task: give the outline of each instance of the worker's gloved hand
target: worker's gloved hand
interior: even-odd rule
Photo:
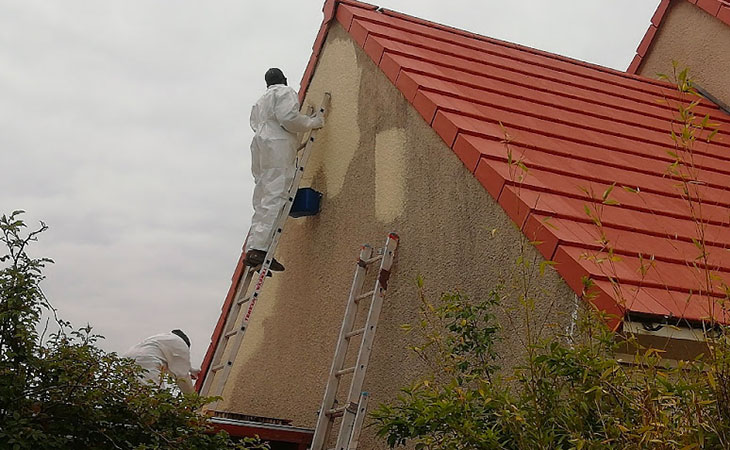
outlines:
[[[191,379],[196,380],[198,377],[200,373],[200,369],[196,369],[194,368],[190,370],[190,373]]]
[[[318,129],[323,127],[324,125],[324,119],[323,115],[315,114],[313,118],[313,124],[312,128],[314,129]]]

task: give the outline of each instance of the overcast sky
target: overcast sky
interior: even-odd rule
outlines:
[[[0,214],[24,208],[28,222],[43,220],[51,227],[35,247],[34,255],[52,257],[56,263],[46,271],[45,292],[64,318],[79,327],[91,323],[105,337],[103,348],[121,352],[145,336],[182,327],[193,340],[193,364],[201,363],[250,222],[252,182],[248,149],[251,133],[247,123],[250,106],[265,89],[263,74],[272,65],[282,68],[296,89],[322,18],[320,0],[255,1],[249,0],[0,0]],[[629,64],[660,0],[381,0],[381,6],[497,38],[624,70]]]

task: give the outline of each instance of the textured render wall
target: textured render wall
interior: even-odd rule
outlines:
[[[675,0],[671,4],[647,54],[642,61],[638,73],[654,79],[658,73],[671,73],[673,59],[678,62],[680,68],[689,67],[691,76],[708,92],[726,104],[730,104],[730,27],[686,0]]]
[[[398,389],[424,369],[416,357],[405,348],[412,338],[404,334],[399,325],[415,320],[419,304],[414,281],[420,273],[426,280],[427,292],[434,300],[444,290],[457,289],[473,297],[484,296],[494,284],[507,278],[520,251],[520,234],[499,206],[371,61],[337,24],[330,32],[306,100],[318,104],[325,88],[333,93],[330,118],[317,143],[303,183],[324,192],[322,213],[315,217],[289,221],[277,254],[288,270],[268,281],[224,394],[223,409],[250,414],[293,419],[295,425],[313,427],[322,396],[360,244],[382,245],[389,230],[399,232],[401,240],[364,387],[372,394],[371,405],[396,396]],[[541,282],[549,297],[537,306],[541,320],[563,327],[573,306],[573,293],[555,273],[549,272]],[[509,367],[523,351],[519,341],[524,335],[517,312],[505,309],[498,312],[505,329],[500,350],[505,357],[501,364]],[[365,430],[361,448],[383,448],[373,441],[372,430]],[[528,245],[527,256],[540,258]]]

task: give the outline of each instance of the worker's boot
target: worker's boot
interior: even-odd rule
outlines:
[[[251,249],[247,251],[245,259],[245,264],[249,266],[256,267],[262,265],[264,261],[266,256],[266,252],[262,250]],[[280,263],[274,258],[270,266],[270,271],[283,271],[285,270],[284,266]]]

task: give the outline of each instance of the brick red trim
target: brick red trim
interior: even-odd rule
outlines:
[[[637,54],[627,69],[627,73],[633,74],[637,74],[642,59],[650,47],[661,24],[670,4],[671,0],[662,0],[651,19],[651,24],[641,41],[637,49]],[[686,0],[707,12],[729,26],[730,26],[730,1],[726,0]]]
[[[214,420],[209,423],[215,431],[225,431],[230,435],[234,437],[258,437],[265,441],[282,443],[297,444],[300,449],[305,450],[312,441],[314,431],[310,430],[286,426],[269,426],[252,422],[225,420]]]

